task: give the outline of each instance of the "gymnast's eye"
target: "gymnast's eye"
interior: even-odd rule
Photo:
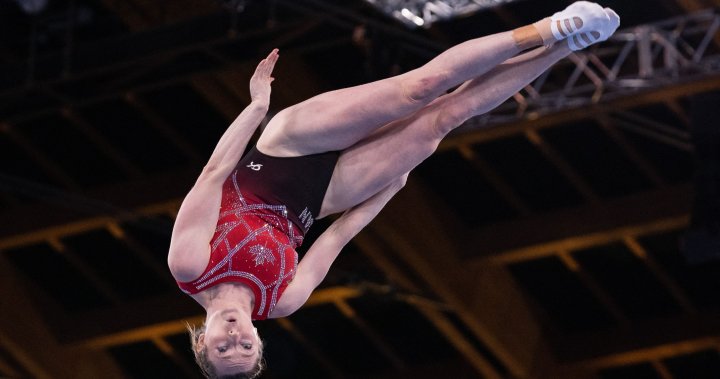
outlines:
[[[218,352],[223,353],[227,351],[227,347],[225,346],[221,346],[217,348]]]
[[[244,343],[246,344],[242,344],[242,347],[247,350],[250,350],[252,348],[252,344],[248,343]]]

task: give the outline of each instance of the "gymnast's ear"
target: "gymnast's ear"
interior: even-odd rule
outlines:
[[[196,353],[200,354],[205,347],[204,336],[205,338],[205,333],[199,333],[197,337],[196,344],[192,347],[194,347]]]

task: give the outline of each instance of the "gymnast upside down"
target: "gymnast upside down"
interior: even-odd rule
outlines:
[[[236,118],[219,141],[204,169],[181,205],[174,228],[168,258],[169,267],[180,288],[204,307],[207,313],[204,327],[191,331],[194,352],[204,374],[210,378],[255,378],[262,368],[262,344],[251,320],[289,316],[301,307],[324,278],[341,249],[378,214],[387,202],[402,188],[410,171],[433,153],[444,136],[471,117],[488,112],[522,89],[555,63],[572,52],[609,38],[619,26],[619,17],[611,10],[590,2],[577,2],[551,17],[515,30],[467,41],[445,51],[420,68],[384,80],[321,94],[284,110],[272,118],[250,152],[241,158],[252,135],[268,111],[273,68],[279,56],[275,49],[260,63],[250,81],[251,104]],[[296,250],[314,219],[343,212],[313,244],[299,263]]]

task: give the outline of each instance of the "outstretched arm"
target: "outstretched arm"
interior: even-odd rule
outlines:
[[[271,82],[275,79],[270,75],[279,56],[278,50],[274,49],[267,57],[259,63],[250,81],[251,102],[237,117],[223,135],[216,146],[206,166],[204,171],[215,172],[224,179],[234,168],[244,151],[250,138],[265,116],[268,110],[271,91]]]
[[[289,285],[271,315],[272,318],[283,317],[293,313],[305,303],[314,289],[323,281],[332,264],[346,244],[374,219],[380,211],[387,203],[404,185],[407,178],[406,174],[379,192],[362,203],[348,210],[333,223],[313,244],[300,262],[294,279]]]
[[[251,104],[236,118],[221,138],[201,174],[181,205],[173,230],[168,258],[169,267],[175,279],[184,282],[193,280],[203,271],[209,259],[209,244],[218,219],[222,192],[222,184],[235,167],[247,145],[248,141],[266,114],[269,103],[272,78],[271,74],[278,57],[278,50],[273,50],[265,60],[261,61],[250,81]]]

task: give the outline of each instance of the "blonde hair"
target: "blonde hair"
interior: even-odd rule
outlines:
[[[204,333],[206,328],[205,324],[199,327],[186,324],[189,334],[193,354],[198,365],[203,375],[209,379],[253,379],[258,377],[265,367],[265,362],[263,357],[264,343],[258,338],[259,343],[258,358],[252,369],[248,371],[234,374],[219,376],[216,371],[214,366],[210,362],[208,358],[207,346],[203,345],[202,349],[198,349],[200,335]]]

